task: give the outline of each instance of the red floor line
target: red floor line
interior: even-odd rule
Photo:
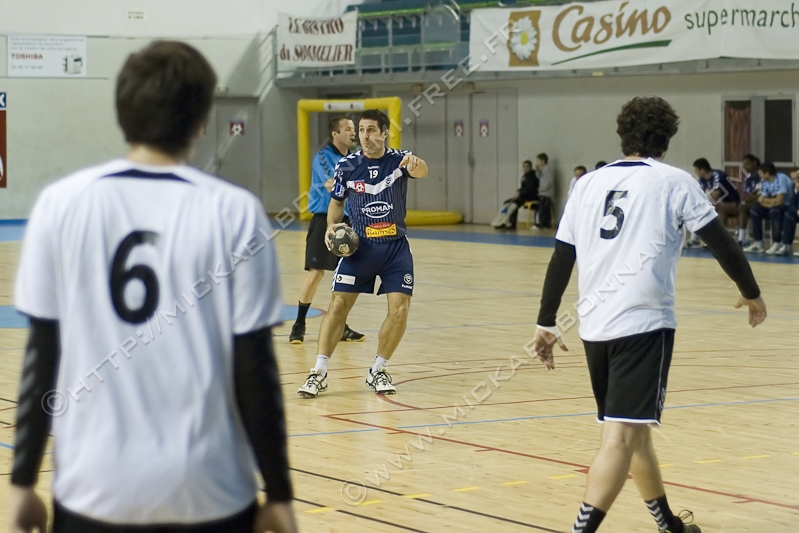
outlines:
[[[354,412],[334,413],[337,415],[351,415],[404,412],[405,411],[448,409],[453,408],[453,405],[422,407],[408,406],[388,397],[383,397],[383,401],[396,405],[404,407],[400,409],[363,411],[359,412]],[[690,392],[711,391],[763,387],[773,387],[780,386],[799,385],[799,381],[790,383],[772,383],[753,385],[745,385],[721,387],[709,388],[700,388],[669,390],[667,394],[672,394]],[[484,402],[479,405],[484,406],[491,406],[514,405],[528,403],[537,403],[553,401],[582,400],[580,399],[593,399],[593,396],[579,396],[575,397],[565,397],[549,398],[503,402]],[[438,376],[430,376],[431,379]]]
[[[512,450],[497,448],[435,435],[431,435],[434,439],[475,448],[484,451],[493,451],[569,466],[578,468],[577,472],[586,474],[588,466],[561,460],[529,454]],[[725,492],[672,482],[664,481],[665,485],[736,499],[794,510],[799,510],[799,505],[791,505]],[[324,415],[324,417],[354,424],[417,436],[427,436],[427,434],[354,420],[333,415]]]

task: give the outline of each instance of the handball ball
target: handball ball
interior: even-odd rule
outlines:
[[[359,238],[356,232],[351,227],[347,226],[336,229],[331,239],[332,247],[331,251],[338,257],[347,257],[352,255],[357,251],[359,244]]]

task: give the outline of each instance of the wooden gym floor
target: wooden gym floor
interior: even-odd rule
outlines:
[[[544,272],[550,256],[551,238],[520,229],[519,234],[497,235],[482,227],[461,227],[412,230],[416,284],[407,333],[389,367],[399,393],[379,398],[362,383],[376,350],[376,334],[385,315],[385,297],[361,296],[348,321],[351,327],[368,335],[364,343],[341,344],[332,359],[329,391],[313,401],[295,396],[314,360],[320,318],[309,319],[305,345],[291,346],[286,342],[291,321],[279,329],[277,340],[287,408],[297,515],[303,532],[494,532],[527,531],[569,532],[582,497],[587,471],[600,437],[581,343],[574,328],[565,335],[571,351],[556,354],[556,370],[548,373],[537,363],[530,363],[523,348],[533,333]],[[744,312],[732,309],[737,291],[706,252],[689,251],[679,264],[677,283],[678,331],[663,427],[656,431],[656,443],[673,510],[692,509],[704,532],[796,533],[799,527],[799,259],[752,262],[771,315],[756,331],[747,326]],[[14,438],[15,401],[26,330],[0,328],[0,475],[8,477]],[[654,532],[657,528],[630,481],[600,529],[609,532]],[[294,304],[301,279],[305,235],[301,226],[281,233],[276,240],[282,266],[285,302]],[[0,306],[13,305],[13,283],[20,242],[0,242]],[[48,498],[52,465],[48,455],[43,464],[39,490]],[[329,299],[327,274],[312,305],[325,310]],[[564,306],[575,302],[577,280],[572,280]],[[8,484],[0,482],[0,502],[7,502]],[[0,505],[0,528],[6,528],[7,508]],[[511,358],[520,366],[511,374]]]

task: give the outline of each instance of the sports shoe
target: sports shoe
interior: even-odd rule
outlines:
[[[303,344],[304,340],[304,336],[306,331],[306,325],[295,322],[292,327],[289,339],[289,344]]]
[[[789,256],[793,255],[792,245],[790,245],[782,244],[781,248],[777,251],[775,255],[780,256]]]
[[[693,521],[693,512],[686,510],[680,512],[678,517],[682,522],[684,527],[683,529],[684,533],[701,533],[701,528],[698,526],[690,523]],[[659,529],[659,533],[672,533],[671,529],[666,528],[664,529]],[[688,519],[689,523],[686,523]]]
[[[353,330],[346,324],[340,340],[346,342],[363,342],[365,338],[365,335],[357,332]]]
[[[685,243],[684,248],[687,249],[698,248],[702,245],[701,244],[699,240],[689,240]]]
[[[754,242],[754,243],[747,247],[742,250],[746,253],[763,253],[765,250],[762,243],[760,242]]]
[[[778,242],[774,242],[770,248],[766,251],[766,255],[778,255],[778,253],[782,247],[782,244]]]
[[[307,398],[316,398],[320,392],[324,392],[328,389],[327,382],[327,372],[324,376],[317,368],[312,368],[303,386],[298,389],[298,395]]]
[[[386,368],[382,366],[379,366],[376,372],[373,373],[370,367],[365,383],[370,387],[378,394],[395,394],[396,390],[392,383],[392,377],[386,372]]]

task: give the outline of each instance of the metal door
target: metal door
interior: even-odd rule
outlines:
[[[446,133],[447,145],[446,156],[447,194],[446,210],[460,212],[467,222],[472,221],[471,203],[472,196],[470,174],[471,170],[470,159],[470,153],[472,129],[470,116],[471,112],[471,98],[469,94],[464,92],[452,92],[446,96]]]
[[[471,135],[472,148],[469,160],[472,169],[471,176],[471,222],[480,224],[489,223],[497,213],[498,207],[498,133],[499,125],[497,119],[497,98],[496,93],[473,93],[471,97]]]
[[[261,199],[260,174],[260,158],[261,140],[257,98],[233,97],[233,98],[216,98],[217,166],[217,175],[231,182],[239,185],[253,192],[257,197]]]

